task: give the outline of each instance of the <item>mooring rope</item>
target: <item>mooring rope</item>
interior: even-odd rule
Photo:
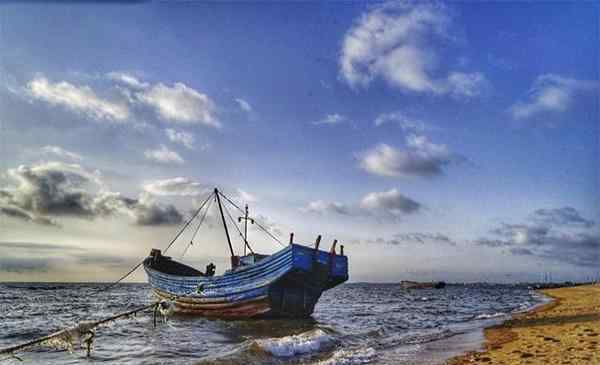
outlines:
[[[72,353],[75,345],[84,343],[86,347],[87,356],[90,356],[92,346],[95,335],[95,328],[101,325],[124,317],[128,317],[142,311],[152,308],[154,309],[154,326],[156,326],[156,315],[158,311],[165,317],[171,313],[172,309],[172,303],[164,300],[140,307],[99,320],[93,321],[81,321],[76,325],[24,343],[0,349],[0,355],[10,355],[0,361],[14,359],[22,360],[14,354],[17,352],[25,350],[34,346],[47,344],[56,346],[61,345],[65,346]]]

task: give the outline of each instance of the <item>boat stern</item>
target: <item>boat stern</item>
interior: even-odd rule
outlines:
[[[294,270],[304,273],[312,284],[320,286],[324,290],[332,288],[348,280],[348,258],[342,252],[338,254],[334,251],[329,252],[313,248],[298,244],[292,244],[292,255],[293,259],[292,266]]]
[[[323,291],[330,289],[348,280],[348,259],[341,251],[339,255],[333,250],[329,252],[319,250],[318,246],[314,248],[291,243],[292,259],[290,270],[273,284],[269,287],[269,298],[271,310],[268,314],[269,317],[293,317],[298,318],[310,316]]]

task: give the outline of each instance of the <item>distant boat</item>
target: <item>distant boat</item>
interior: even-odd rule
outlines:
[[[400,281],[400,286],[405,289],[423,289],[430,288],[441,289],[445,287],[446,283],[442,281],[438,282],[427,282],[405,281]]]
[[[318,249],[322,236],[318,237],[313,248],[293,242],[293,233],[288,246],[271,255],[263,255],[252,252],[241,257],[234,254],[220,197],[234,203],[215,188],[213,195],[219,208],[231,254],[231,268],[222,275],[214,276],[214,264],[208,265],[205,273],[163,255],[160,250],[153,249],[149,257],[144,260],[144,268],[153,291],[159,298],[171,301],[174,305],[174,312],[178,313],[227,319],[278,317],[298,318],[310,316],[323,291],[330,289],[348,280],[348,260],[344,254],[342,245],[340,255],[336,254],[336,240],[329,252]],[[245,215],[237,220],[244,220],[245,233],[242,237],[246,246],[251,250],[247,240],[247,224],[256,222],[248,215],[247,205]]]

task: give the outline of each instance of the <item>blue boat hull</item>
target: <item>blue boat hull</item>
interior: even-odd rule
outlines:
[[[155,257],[149,257],[143,262],[150,284],[157,297],[174,301],[176,313],[180,313],[228,319],[267,317],[290,317],[294,318],[310,316],[322,292],[348,280],[348,257],[317,250],[298,244],[291,244],[282,250],[251,265],[239,267],[220,276],[208,277],[195,274],[193,269],[183,275],[171,274],[165,268],[176,265],[185,266],[162,256],[167,262],[157,262]]]

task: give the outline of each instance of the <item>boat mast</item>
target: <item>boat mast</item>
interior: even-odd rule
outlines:
[[[247,239],[247,227],[248,221],[249,219],[252,224],[254,224],[254,219],[250,218],[249,217],[248,206],[246,203],[245,208],[245,215],[242,217],[238,217],[238,222],[241,222],[242,218],[244,221],[244,239],[245,243],[244,248],[244,257],[246,254],[246,247],[249,246]]]
[[[230,251],[232,259],[235,255],[232,246],[232,245],[225,218],[224,216],[220,198],[220,193],[216,187],[214,191],[217,201],[222,219],[223,224]]]

